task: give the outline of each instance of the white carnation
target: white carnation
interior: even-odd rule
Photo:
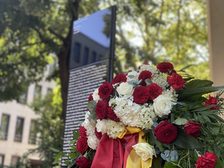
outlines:
[[[143,161],[146,161],[151,158],[152,160],[153,156],[156,156],[156,153],[154,147],[150,145],[147,143],[139,143],[137,144],[133,146],[132,146],[137,154],[138,155],[141,157]]]
[[[176,104],[176,97],[169,91],[165,91],[164,93],[159,96],[155,99],[154,98],[153,106],[155,113],[157,116],[162,117],[164,115],[168,115],[170,113],[173,106],[174,105]]]
[[[153,76],[152,81],[154,83],[155,83],[164,89],[168,86],[168,83],[165,75],[163,74],[158,74],[160,75],[157,74]]]
[[[117,91],[119,95],[128,95],[128,96],[132,95],[133,89],[133,85],[130,84],[126,82],[122,82],[117,88]]]
[[[90,148],[94,150],[96,150],[97,147],[99,143],[99,139],[96,137],[95,133],[93,134],[89,136],[88,135],[87,143]]]
[[[100,97],[98,93],[98,89],[94,90],[94,91],[92,95],[94,101],[97,102],[100,100]]]
[[[106,133],[110,138],[116,139],[120,133],[124,132],[125,128],[125,127],[121,122],[117,122],[110,120],[102,119],[104,120],[97,120],[96,128],[98,132]]]
[[[151,72],[153,74],[154,74],[158,73],[157,68],[152,64],[143,64],[140,68],[140,72],[147,70]]]

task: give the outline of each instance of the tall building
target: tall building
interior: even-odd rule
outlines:
[[[37,126],[36,120],[40,117],[29,107],[35,99],[39,97],[44,97],[49,91],[50,93],[56,84],[52,81],[50,82],[45,80],[41,80],[38,84],[31,84],[28,88],[27,93],[22,96],[18,101],[15,100],[7,102],[0,102],[0,166],[16,166],[23,155],[30,150],[35,149],[38,143],[38,136],[34,131]],[[40,167],[42,161],[38,153],[28,155],[29,162],[32,168]],[[49,68],[48,69],[49,72]]]

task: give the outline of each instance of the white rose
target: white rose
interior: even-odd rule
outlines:
[[[117,87],[117,91],[119,95],[131,95],[133,91],[133,86],[128,83],[124,82],[123,82]]]
[[[165,94],[163,94],[159,96],[155,99],[154,98],[153,106],[155,113],[157,116],[162,117],[164,115],[168,115],[171,111],[173,105],[177,103],[173,102],[173,97],[172,99],[171,95]]]
[[[127,77],[127,81],[138,81],[138,76],[139,76],[138,72],[134,71],[132,71],[128,73]]]
[[[96,89],[93,93],[93,95],[92,96],[94,101],[98,102],[100,99],[100,97],[98,93],[98,89]]]
[[[143,161],[146,161],[151,158],[152,159],[154,154],[155,157],[156,155],[155,150],[153,146],[152,146],[147,143],[139,143],[137,144],[133,146],[132,146],[137,154],[138,155],[142,158]]]

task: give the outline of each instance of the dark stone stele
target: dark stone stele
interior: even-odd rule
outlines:
[[[73,33],[71,50],[70,61],[70,69],[68,93],[67,108],[65,122],[63,149],[64,155],[61,162],[61,167],[67,167],[66,161],[70,152],[71,147],[75,145],[70,143],[73,138],[73,131],[79,128],[80,124],[84,121],[85,115],[87,111],[88,96],[105,80],[110,81],[112,77],[112,63],[114,56],[114,47],[115,25],[115,11],[116,9],[113,5],[113,7],[102,10],[92,14],[92,15],[82,18],[74,22],[73,27]]]

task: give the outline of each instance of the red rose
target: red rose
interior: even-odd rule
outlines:
[[[180,75],[176,73],[171,73],[173,74],[169,76],[168,75],[167,80],[169,84],[170,85],[174,88],[172,89],[178,90],[182,89],[184,86],[185,82],[182,77],[181,75],[180,77]]]
[[[139,104],[143,104],[147,102],[149,97],[148,91],[147,87],[143,86],[138,86],[140,87],[136,87],[133,93],[134,101],[135,103]]]
[[[118,117],[116,115],[111,107],[108,107],[107,110],[107,118],[115,121],[118,122],[120,121]]]
[[[82,156],[76,159],[76,165],[80,166],[78,167],[81,168],[90,168],[90,162],[86,157]]]
[[[102,136],[102,133],[97,131],[95,128],[95,133],[96,137],[100,140]]]
[[[113,88],[111,84],[111,83],[108,82],[104,82],[104,83],[100,85],[98,95],[99,93],[100,98],[104,99],[108,99],[113,92]]]
[[[210,152],[207,152],[203,155],[199,156],[197,160],[195,165],[196,167],[197,168],[215,168],[217,159],[217,157],[214,153]]]
[[[161,62],[163,63],[159,63],[157,66],[157,68],[160,72],[165,73],[171,73],[174,69],[173,64],[169,62]]]
[[[100,101],[98,101],[96,105],[96,115],[97,119],[105,119],[107,116],[107,111],[108,103],[106,101],[102,100]]]
[[[93,99],[92,93],[91,93],[88,98],[88,101],[92,101]]]
[[[139,75],[138,79],[140,80],[144,80],[149,79],[152,77],[152,73],[150,71],[144,70],[146,71],[142,71]]]
[[[201,130],[201,124],[196,122],[190,121],[188,122],[184,125],[184,130],[187,135],[192,135],[190,136],[196,137],[200,136]]]
[[[80,126],[78,132],[79,132],[79,136],[87,138],[85,137],[87,137],[86,133],[86,129],[82,126]]]
[[[218,101],[218,99],[217,98],[210,95],[209,94],[209,98],[204,102],[205,106],[210,106],[211,108],[209,109],[215,110],[219,110]]]
[[[82,137],[80,136],[77,141],[76,144],[76,150],[82,154],[83,154],[87,151],[88,147],[87,142],[87,138],[86,137]]]
[[[154,133],[158,141],[160,141],[160,142],[165,144],[169,144],[176,140],[177,136],[177,127],[170,123],[166,120],[163,121],[161,121],[158,126],[156,126],[155,130],[154,128]]]
[[[149,95],[149,100],[153,100],[158,97],[158,96],[162,94],[163,89],[158,85],[155,83],[153,83],[148,86],[147,87]]]
[[[113,84],[124,82],[128,81],[127,80],[126,74],[122,73],[118,74],[113,78],[112,83]]]

